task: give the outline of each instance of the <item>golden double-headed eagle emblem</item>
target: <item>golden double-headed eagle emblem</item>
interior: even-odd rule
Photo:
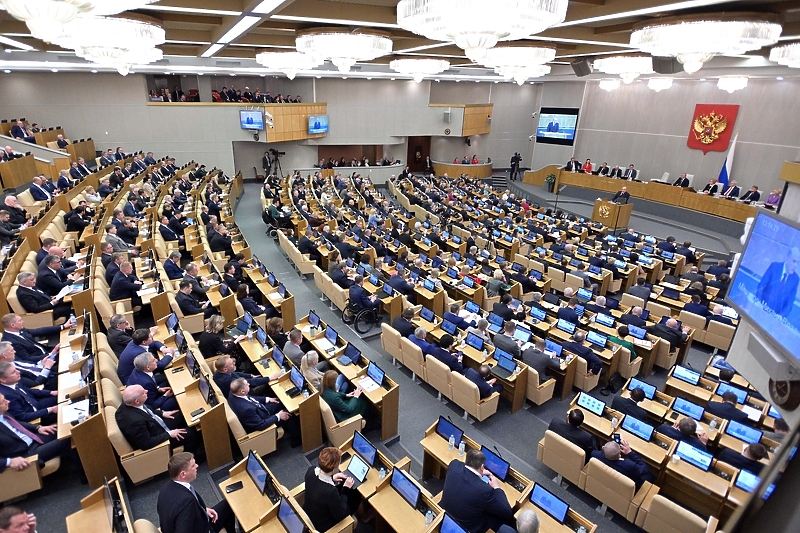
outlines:
[[[601,218],[608,218],[610,215],[610,210],[608,206],[603,205],[599,207],[598,213]]]
[[[717,140],[722,132],[727,128],[728,123],[728,119],[721,115],[712,111],[708,114],[699,116],[695,119],[693,127],[695,138],[703,144],[711,144]]]

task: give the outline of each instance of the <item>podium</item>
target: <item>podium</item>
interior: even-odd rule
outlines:
[[[592,221],[601,223],[605,226],[613,230],[628,227],[633,206],[631,203],[623,204],[618,204],[602,199],[597,199],[595,202],[592,217]]]

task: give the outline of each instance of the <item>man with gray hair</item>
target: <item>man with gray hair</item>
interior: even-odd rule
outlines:
[[[173,280],[182,279],[185,273],[183,269],[180,267],[181,253],[174,249],[169,255],[168,259],[164,263],[164,269],[167,275],[168,279]]]
[[[126,316],[121,314],[114,314],[110,319],[110,326],[107,331],[107,339],[109,345],[118,359],[124,350],[132,340],[133,328]]]
[[[27,222],[28,218],[27,212],[25,210],[19,203],[15,195],[8,195],[4,200],[4,209],[10,213],[10,220],[12,223],[21,225]]]
[[[534,510],[530,509],[525,509],[517,516],[516,523],[516,530],[512,529],[510,526],[506,525],[501,526],[497,533],[539,533],[540,523],[538,516]]]
[[[145,403],[150,409],[174,410],[178,410],[179,406],[170,386],[165,386],[159,387],[156,382],[153,373],[158,366],[158,362],[150,352],[143,352],[135,357],[133,362],[134,368],[127,381],[126,386],[138,385],[142,386],[147,392],[147,398]]]
[[[488,327],[489,323],[487,319],[482,318],[479,319],[474,327],[470,327],[466,329],[466,333],[472,333],[480,337],[484,340],[484,345],[493,346],[491,338],[488,331]]]
[[[57,372],[52,372],[51,369],[55,364],[55,360],[48,356],[37,362],[17,361],[15,355],[15,350],[12,344],[6,341],[0,341],[0,362],[5,362],[12,363],[20,373],[20,383],[29,388],[41,385],[47,390],[52,391],[57,389]]]
[[[47,425],[56,423],[58,407],[57,403],[58,397],[58,391],[31,389],[20,383],[21,376],[19,371],[12,362],[1,362],[0,367],[0,392],[9,402],[9,413],[17,420],[29,422],[40,418],[43,424]]]
[[[52,310],[53,323],[56,325],[63,323],[72,312],[72,308],[70,304],[63,303],[61,298],[52,297],[46,294],[36,286],[36,275],[31,272],[21,272],[17,277],[18,285],[16,293],[19,303],[27,313],[44,313]]]
[[[630,447],[628,441],[622,440],[619,444],[614,441],[609,441],[603,446],[602,451],[596,450],[592,451],[591,458],[596,459],[616,471],[634,481],[637,491],[645,481],[653,483],[655,479],[648,466]]]
[[[124,437],[134,449],[149,450],[164,442],[169,441],[171,450],[182,445],[190,454],[198,451],[199,440],[196,429],[187,427],[179,411],[162,411],[158,409],[150,409],[146,404],[147,392],[141,385],[133,385],[125,388],[122,395],[123,403],[117,410],[115,414],[116,421]]]

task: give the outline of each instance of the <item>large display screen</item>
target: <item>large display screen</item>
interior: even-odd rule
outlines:
[[[329,130],[328,117],[327,115],[320,115],[316,116],[309,116],[308,133],[313,134],[328,133]]]
[[[242,129],[260,131],[264,130],[264,125],[263,114],[261,111],[245,110],[239,110],[240,118],[240,125]]]
[[[758,213],[752,227],[739,262],[733,274],[727,299],[738,312],[746,317],[751,325],[768,337],[783,354],[800,364],[800,311],[798,307],[798,286],[800,282],[800,273],[796,272],[800,264],[800,227],[783,219],[763,213]]]
[[[550,108],[544,107],[540,110],[536,136],[537,142],[560,145],[573,146],[576,133],[579,109],[575,108]]]

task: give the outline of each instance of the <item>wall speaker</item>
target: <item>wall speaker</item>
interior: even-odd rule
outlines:
[[[683,72],[683,66],[676,58],[668,57],[657,57],[652,57],[654,71],[659,74],[675,74]]]
[[[593,72],[592,66],[588,59],[582,58],[583,59],[578,59],[570,63],[571,66],[576,76],[580,77],[584,77],[589,75]]]
[[[467,146],[471,146],[471,141],[470,137],[465,137],[464,139],[465,143]]]

